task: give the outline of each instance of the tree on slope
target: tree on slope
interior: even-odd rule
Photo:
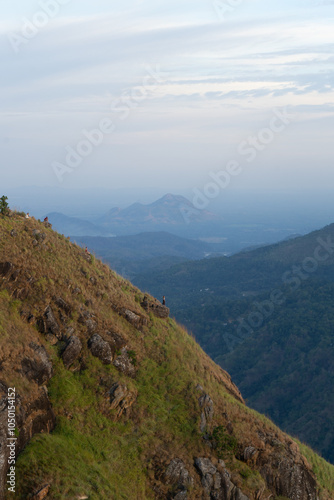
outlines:
[[[3,215],[8,215],[9,211],[8,202],[7,204],[8,197],[4,195],[0,198],[0,213]]]

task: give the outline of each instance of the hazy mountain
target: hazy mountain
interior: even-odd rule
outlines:
[[[278,224],[258,222],[256,218],[249,217],[239,214],[230,214],[224,218],[206,210],[199,210],[187,199],[182,196],[169,194],[152,203],[148,204],[136,203],[126,208],[113,208],[100,218],[68,217],[58,212],[49,214],[53,220],[56,229],[67,236],[95,236],[132,235],[150,232],[167,232],[184,238],[202,240],[209,244],[214,243],[219,254],[231,254],[246,248],[257,246],[257,247],[279,241],[295,232],[295,229]]]
[[[206,210],[199,210],[194,207],[192,203],[183,196],[168,194],[158,200],[148,205],[136,203],[124,209],[114,208],[97,221],[102,226],[111,230],[117,234],[135,233],[151,231],[168,231],[188,234],[194,231],[199,234],[203,229],[203,224],[216,224],[222,221],[222,218]]]
[[[42,223],[13,214],[10,218],[0,218],[0,288],[0,317],[1,407],[0,458],[1,498],[8,497],[8,459],[15,453],[15,498],[31,498],[152,499],[195,500],[203,498],[251,500],[274,497],[296,500],[330,500],[334,496],[333,468],[308,448],[297,443],[268,420],[246,406],[240,393],[227,374],[208,357],[188,334],[169,317],[169,310],[153,298],[144,294],[100,262]],[[8,408],[15,407],[15,428],[9,427],[14,444],[8,445]]]
[[[107,231],[88,221],[79,218],[73,217],[69,217],[63,214],[54,212],[48,214],[49,221],[58,232],[67,236],[80,236],[84,235],[93,236],[106,236],[111,234]]]

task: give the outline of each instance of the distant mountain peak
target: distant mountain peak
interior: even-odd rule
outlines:
[[[219,216],[206,210],[197,210],[187,198],[181,195],[176,195],[168,193],[152,203],[148,204],[135,203],[125,209],[119,210],[110,210],[105,216],[100,219],[100,223],[105,226],[109,225],[113,227],[120,225],[123,227],[128,226],[134,226],[141,231],[162,230],[170,230],[171,227],[175,227],[191,223],[200,224],[220,220]]]

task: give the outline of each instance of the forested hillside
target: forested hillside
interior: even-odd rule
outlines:
[[[295,239],[233,256],[185,263],[159,274],[152,273],[137,280],[137,284],[155,294],[165,294],[173,315],[191,330],[206,352],[225,369],[229,371],[251,406],[267,414],[285,429],[309,443],[330,460],[334,461],[333,449],[334,445],[334,394],[331,388],[334,384],[333,346],[334,338],[334,224],[323,229]],[[315,421],[317,431],[312,427]]]

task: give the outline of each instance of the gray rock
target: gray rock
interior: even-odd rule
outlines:
[[[195,459],[195,465],[202,475],[205,476],[206,474],[210,474],[212,475],[216,473],[217,471],[216,467],[212,464],[211,460],[207,458],[199,458]]]
[[[213,402],[208,394],[202,394],[199,399],[199,403],[201,410],[202,408],[201,419],[200,428],[201,432],[205,432],[206,429],[208,425],[212,420],[214,413]]]
[[[66,314],[70,315],[72,311],[72,309],[70,305],[66,303],[66,301],[60,297],[57,297],[53,300],[55,300],[56,305],[66,312]]]
[[[159,301],[150,299],[146,296],[144,296],[144,298],[142,302],[141,303],[142,308],[147,312],[152,312],[156,317],[161,318],[168,318],[170,312],[169,308],[161,304]]]
[[[126,320],[134,326],[137,327],[140,325],[141,321],[141,317],[130,310],[126,309],[123,312],[123,314]]]
[[[217,469],[213,464],[209,458],[197,458],[195,461],[195,465],[199,472],[200,472],[202,485],[206,496],[214,500],[251,500],[241,492],[242,491],[231,482],[229,473],[226,469],[221,473],[217,471]],[[219,463],[220,467],[221,463]]]
[[[214,482],[213,486],[215,490],[220,490],[222,486],[222,476],[217,472],[214,477]]]
[[[86,326],[89,334],[91,334],[95,332],[97,327],[97,323],[92,319],[88,319],[85,323]]]
[[[130,376],[134,376],[135,374],[135,368],[130,358],[126,349],[127,348],[122,348],[121,350],[121,354],[115,359],[113,363],[116,368],[121,372],[125,374]]]
[[[318,500],[316,480],[311,471],[302,464],[295,463],[294,457],[277,460],[277,464],[275,468],[266,463],[260,471],[261,475],[265,480],[269,488],[277,492],[277,494],[288,498],[306,500]]]
[[[255,454],[257,453],[257,449],[251,446],[248,447],[247,446],[243,452],[243,460],[246,462],[250,461]]]
[[[178,493],[173,499],[174,500],[187,500],[187,491],[182,491]]]
[[[117,409],[117,418],[120,418],[125,411],[132,406],[136,399],[136,394],[130,392],[126,386],[116,382],[111,388],[109,392],[110,396],[111,409]]]
[[[95,334],[88,340],[88,346],[91,351],[92,355],[100,359],[103,364],[110,364],[112,360],[112,352],[109,343],[104,340],[100,335]]]
[[[208,473],[202,476],[202,480],[201,480],[203,488],[205,489],[207,493],[211,493],[209,492],[213,489],[214,483],[214,479],[213,475]]]
[[[65,349],[62,354],[62,357],[64,365],[68,368],[74,363],[79,356],[81,352],[82,348],[82,344],[80,340],[77,336],[71,336],[67,344]]]
[[[187,488],[193,485],[193,480],[183,461],[177,457],[171,461],[165,473],[166,483],[175,485],[181,488]]]
[[[35,381],[39,386],[46,382],[49,381],[52,376],[53,372],[53,367],[47,352],[43,346],[36,344],[32,342],[29,346],[32,350],[32,355],[26,357],[21,361],[22,372],[27,379]]]
[[[53,312],[51,306],[48,306],[45,310],[43,318],[44,322],[44,333],[51,333],[57,337],[59,338],[60,332],[60,328],[56,320]]]
[[[151,310],[155,316],[159,318],[164,319],[168,318],[170,313],[170,309],[167,307],[163,305],[159,304],[154,304],[156,305],[152,305]]]

